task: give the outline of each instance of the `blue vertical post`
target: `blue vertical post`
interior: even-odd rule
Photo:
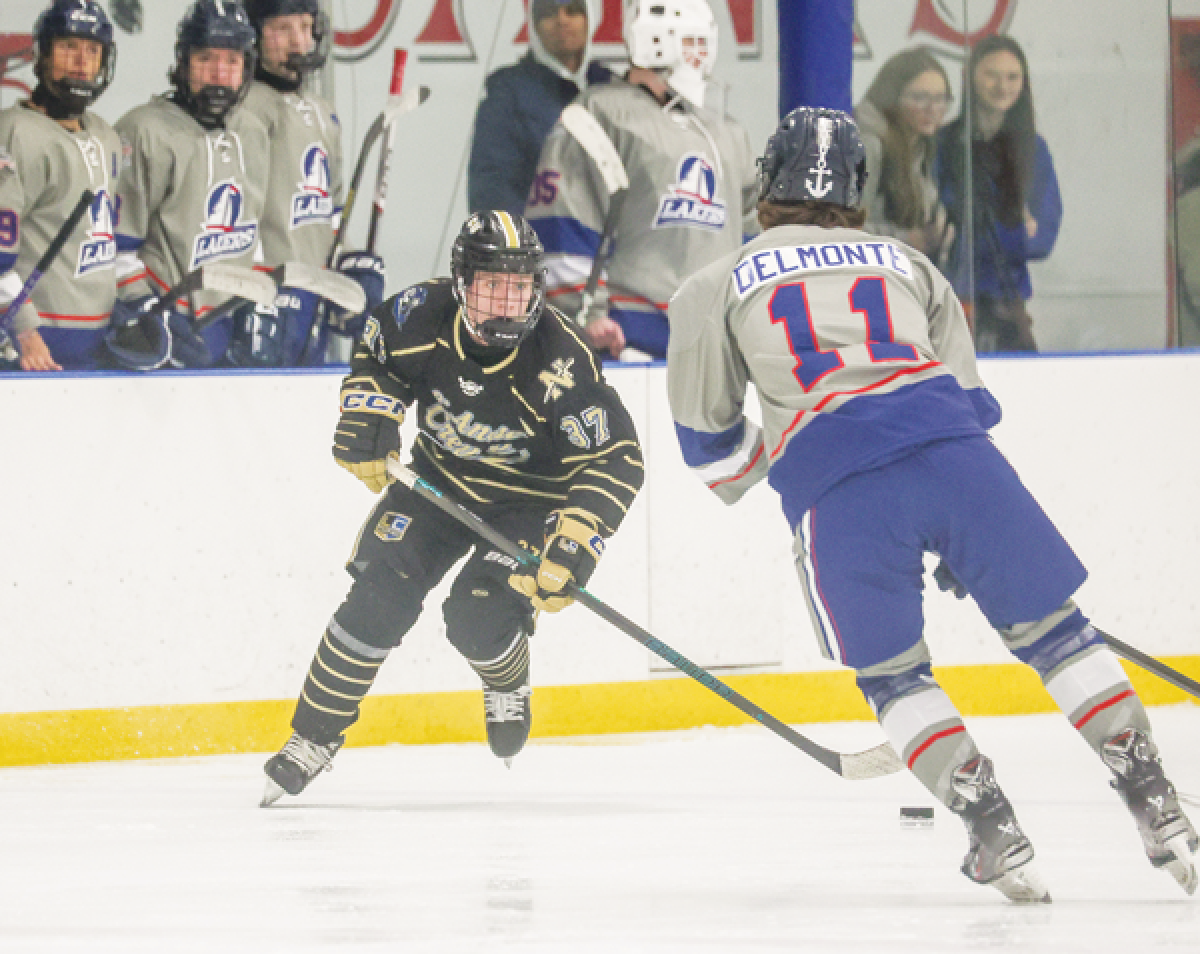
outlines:
[[[779,104],[781,117],[799,106],[836,108],[849,112],[852,107],[852,86],[854,0],[777,0],[779,33],[779,63],[780,75]]]

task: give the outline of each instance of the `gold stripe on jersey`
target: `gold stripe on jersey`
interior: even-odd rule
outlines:
[[[546,419],[537,413],[534,409],[525,399],[514,386],[511,391],[540,423],[545,423]]]
[[[576,455],[569,457],[565,457],[561,459],[563,464],[598,460],[608,456],[614,451],[622,447],[635,447],[640,451],[640,446],[634,441],[621,441],[611,445],[603,450],[592,454]],[[638,466],[642,466],[641,462],[637,461]],[[627,462],[630,459],[626,457]]]
[[[610,474],[600,471],[590,469],[583,472],[594,477],[605,478],[628,492],[631,500],[637,495],[637,489]]]
[[[593,350],[590,345],[586,344],[576,332],[571,323],[563,314],[555,309],[549,309],[557,316],[561,327],[576,340],[583,352],[588,357],[593,373],[594,379],[598,381],[601,380],[601,373],[596,361]]]
[[[389,355],[396,357],[420,353],[426,351],[433,350],[438,344],[443,342],[436,340],[427,344],[405,349],[395,349],[389,352]]]
[[[623,502],[617,497],[603,488],[588,484],[579,484],[572,487],[572,491],[590,491],[608,498],[618,507],[622,514],[627,514],[629,503]]]
[[[436,467],[443,476],[457,487],[464,493],[479,503],[492,503],[493,501],[479,496],[448,471],[431,451],[427,441],[422,441],[420,446],[427,460]]]

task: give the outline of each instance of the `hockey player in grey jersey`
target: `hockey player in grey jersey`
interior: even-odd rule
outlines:
[[[257,34],[258,64],[242,109],[259,118],[270,137],[270,164],[260,226],[264,261],[269,267],[295,261],[323,268],[328,262],[343,195],[343,155],[340,124],[330,104],[306,88],[308,78],[324,65],[332,39],[331,25],[316,0],[249,0],[245,8]],[[233,363],[261,366],[322,364],[326,353],[324,333],[310,334],[321,304],[310,292],[284,287],[274,309],[243,305],[234,312]],[[382,300],[385,276],[381,258],[352,251],[339,257],[338,267],[361,284],[367,296],[367,313]],[[333,331],[351,338],[360,330],[365,313],[348,317],[337,310]]]
[[[627,170],[630,183],[615,219],[615,241],[606,276],[582,322],[591,345],[619,356],[626,346],[658,359],[666,356],[667,336],[666,303],[689,274],[741,246],[744,234],[756,233],[754,151],[743,128],[725,114],[706,83],[716,58],[717,31],[705,0],[632,0],[625,8],[625,38],[633,67],[624,78],[586,91],[578,101],[589,110],[612,141]],[[581,295],[599,247],[611,203],[596,165],[560,122],[546,139],[525,213],[547,250],[551,301],[570,316],[578,315]]]
[[[113,80],[116,56],[112,25],[95,0],[55,0],[34,24],[36,86],[30,98],[0,112],[0,315],[8,307],[86,189],[96,195],[87,213],[18,313],[13,328],[19,347],[21,369],[37,371],[94,369],[116,295],[113,213],[120,149],[117,134],[89,108]]]
[[[114,312],[109,346],[120,365],[139,369],[161,366],[169,346],[172,365],[204,368],[223,359],[229,344],[231,322],[227,315],[197,335],[191,324],[224,301],[218,294],[198,292],[190,300],[160,301],[160,296],[195,269],[214,262],[251,266],[258,242],[269,151],[268,134],[258,119],[237,107],[246,93],[255,61],[254,32],[241,6],[228,0],[196,0],[179,25],[175,63],[169,76],[174,90],[130,111],[115,124],[125,153],[119,186],[120,211],[117,227],[119,300]]]
[[[950,285],[924,255],[895,239],[862,233],[865,212],[858,208],[866,169],[863,147],[852,119],[840,111],[799,109],[785,118],[760,161],[760,237],[689,278],[670,305],[669,398],[685,460],[722,500],[731,504],[764,475],[779,494],[794,535],[796,564],[823,654],[857,670],[857,682],[907,766],[968,827],[969,849],[961,870],[975,882],[993,885],[1014,901],[1049,901],[1049,894],[1032,864],[1034,851],[997,783],[991,760],[979,752],[954,705],[935,680],[922,632],[921,592],[924,553],[939,553],[938,584],[963,596],[969,592],[1011,652],[1038,672],[1048,692],[1113,775],[1112,785],[1134,816],[1147,856],[1193,894],[1198,838],[1162,768],[1147,715],[1119,662],[1072,600],[1087,572],[987,436],[1001,411],[979,378],[965,316]],[[748,382],[755,384],[764,418],[761,429],[742,414]]]

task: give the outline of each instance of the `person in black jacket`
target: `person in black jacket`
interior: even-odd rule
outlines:
[[[501,208],[515,215],[523,213],[544,140],[565,107],[587,86],[608,83],[612,75],[606,66],[589,62],[590,38],[597,23],[595,0],[531,0],[529,7],[529,51],[516,63],[494,71],[486,80],[486,97],[478,107],[468,168],[468,208],[472,212]]]

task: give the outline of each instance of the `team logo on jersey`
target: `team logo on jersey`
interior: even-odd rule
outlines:
[[[723,228],[726,220],[726,205],[716,197],[717,178],[715,169],[703,154],[689,153],[682,158],[677,171],[677,180],[668,193],[661,197],[653,228],[686,227],[707,229],[718,231]]]
[[[227,180],[214,187],[207,197],[204,229],[194,240],[190,271],[206,263],[241,255],[253,248],[257,238],[257,222],[243,220],[242,214],[244,198],[243,192],[233,180]]]
[[[384,542],[395,542],[402,539],[411,522],[411,517],[395,512],[388,512],[384,513],[378,522],[374,531],[376,536]]]
[[[540,373],[539,380],[546,388],[544,402],[548,403],[561,397],[564,389],[571,389],[575,383],[571,369],[574,359],[559,358],[552,362],[551,369]]]
[[[475,397],[482,393],[484,389],[482,385],[459,376],[459,384],[464,394],[470,397]]]
[[[412,311],[424,303],[427,294],[426,289],[420,286],[412,286],[407,289],[397,296],[393,305],[393,313],[397,328],[401,328]]]
[[[330,174],[328,153],[320,143],[313,143],[306,147],[302,160],[303,181],[298,184],[299,192],[293,194],[289,226],[290,230],[309,224],[330,222],[333,215],[333,200],[330,190]]]
[[[113,201],[106,190],[98,189],[88,210],[89,224],[87,237],[80,243],[78,260],[75,273],[76,277],[95,271],[113,267],[116,259],[117,250],[114,233],[114,214]]]

